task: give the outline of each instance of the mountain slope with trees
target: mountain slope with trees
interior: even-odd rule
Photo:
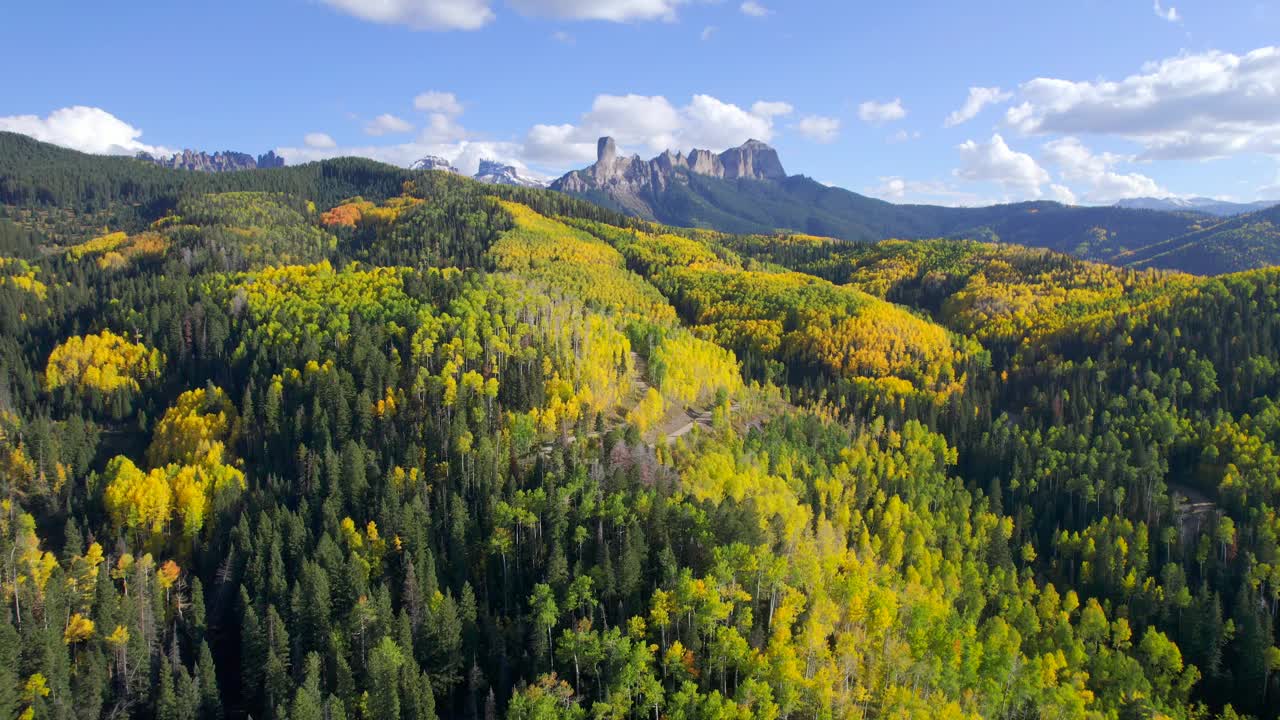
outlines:
[[[688,157],[668,152],[650,161],[617,157],[610,138],[602,138],[600,158],[594,166],[561,177],[550,187],[650,221],[741,234],[788,232],[831,237],[860,242],[948,237],[1044,248],[1096,261],[1124,264],[1135,256],[1148,266],[1207,275],[1264,267],[1280,260],[1270,228],[1257,213],[1224,219],[1189,208],[1119,204],[1109,207],[1070,206],[1044,201],[966,208],[895,204],[817,182],[801,175],[787,176],[771,147],[754,141],[719,156],[695,149]],[[726,173],[723,156],[746,157],[729,166],[769,167],[771,172],[750,174]],[[1183,237],[1184,250],[1167,253],[1167,245]],[[1262,209],[1242,206],[1240,212]]]
[[[121,158],[90,158],[30,143],[25,160],[0,155],[0,571],[0,715],[33,718],[289,719],[574,718],[1277,718],[1280,660],[1274,617],[1280,602],[1280,277],[1270,269],[1210,278],[1097,264],[1042,249],[950,239],[862,244],[803,235],[740,235],[658,226],[557,193],[348,160],[223,175],[195,175]]]

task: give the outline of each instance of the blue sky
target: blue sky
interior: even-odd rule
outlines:
[[[597,134],[615,134],[622,149],[650,156],[669,146],[720,150],[755,136],[776,145],[789,172],[896,201],[968,204],[1037,198],[1096,204],[1136,195],[1205,195],[1247,200],[1280,198],[1280,48],[1280,1],[1104,0],[969,3],[778,0],[237,0],[214,3],[46,1],[11,5],[0,28],[0,62],[11,69],[0,102],[0,127],[92,152],[170,151],[183,148],[279,151],[291,162],[357,153],[405,165],[423,154],[439,154],[472,171],[481,157],[495,157],[548,176],[591,163]]]

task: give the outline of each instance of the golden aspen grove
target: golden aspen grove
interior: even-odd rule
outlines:
[[[648,223],[567,195],[349,159],[215,176],[72,152],[0,133],[0,694],[0,719],[325,720],[753,719],[1275,720],[1280,714],[1280,269],[1207,276],[1099,264],[1040,249],[956,239],[857,243],[792,233],[737,235]]]

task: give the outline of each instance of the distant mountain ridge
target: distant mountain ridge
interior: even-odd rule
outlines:
[[[1157,198],[1151,197],[1121,199],[1113,205],[1120,208],[1172,211],[1186,211],[1201,212],[1221,217],[1229,217],[1267,209],[1280,204],[1280,200],[1261,201],[1249,203],[1240,203],[1201,197],[1184,198],[1176,197]]]
[[[470,178],[486,184],[536,188],[546,188],[546,182],[528,175],[516,167],[495,160],[485,159],[480,161],[478,172]],[[466,177],[464,173],[443,157],[428,155],[410,164],[410,170],[430,170],[447,172]]]
[[[646,191],[645,204],[661,222],[687,227],[713,228],[740,234],[772,233],[775,229],[854,240],[948,238],[964,238],[1043,248],[1116,265],[1175,269],[1201,275],[1280,265],[1280,207],[1223,220],[1206,214],[1107,207],[1074,207],[1043,201],[975,208],[899,205],[823,185],[803,176],[725,178],[691,172],[685,155],[685,167],[673,166],[664,191]],[[84,213],[111,211],[116,225],[137,228],[148,202],[173,204],[186,195],[257,188],[262,181],[250,173],[179,172],[160,165],[128,158],[85,154],[38,141],[24,135],[0,131],[0,205],[25,206],[54,204],[84,197]],[[398,192],[405,180],[420,178],[413,171],[365,159],[340,158],[283,169],[273,182],[278,185],[303,184],[332,204],[354,196],[389,197]],[[624,209],[602,189],[593,187],[587,197],[603,216],[614,216],[613,224],[627,224],[613,213]],[[432,182],[471,182],[450,177],[433,177]],[[525,188],[510,189],[522,198]],[[86,222],[102,223],[87,213]],[[761,174],[754,158],[752,174]]]
[[[283,167],[286,161],[271,151],[255,157],[246,153],[231,151],[223,151],[210,154],[206,152],[187,149],[167,157],[157,157],[145,152],[138,153],[137,158],[165,167],[202,172],[232,172],[246,170]]]
[[[795,232],[859,241],[953,237],[1016,243],[1074,254],[1092,260],[1108,261],[1111,257],[1201,229],[1206,215],[1108,207],[1074,207],[1051,202],[1028,202],[972,208],[895,204],[817,182],[802,175],[787,175],[775,149],[756,140],[718,154],[698,149],[686,154],[668,151],[646,162],[637,156],[619,158],[614,140],[606,137],[599,140],[596,164],[567,174],[552,183],[551,188],[648,220],[679,226],[708,228],[731,233]]]

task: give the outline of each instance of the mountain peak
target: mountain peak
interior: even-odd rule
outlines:
[[[748,178],[777,180],[785,178],[786,174],[776,151],[766,143],[752,139],[740,146],[726,151],[719,156],[724,169],[724,177],[729,178],[744,177]]]
[[[480,161],[478,173],[473,178],[479,182],[498,185],[507,185],[523,187],[545,187],[546,183],[541,180],[524,175],[517,167],[493,160],[485,159]]]
[[[453,166],[449,161],[441,157],[433,155],[427,155],[416,161],[410,165],[410,170],[436,170],[449,172],[460,175],[460,171]]]
[[[176,153],[170,156],[157,157],[145,152],[138,152],[136,158],[169,168],[203,172],[229,172],[265,168],[284,167],[284,160],[271,151],[256,158],[248,154],[229,150],[211,153],[189,149],[185,149],[180,153]]]
[[[612,137],[606,136],[599,138],[597,145],[597,162],[603,164],[611,163],[615,159],[617,155],[616,143]]]
[[[777,181],[787,177],[776,151],[766,143],[753,139],[717,154],[709,150],[693,149],[688,154],[670,149],[645,162],[638,155],[620,158],[614,137],[602,136],[597,141],[597,162],[590,167],[569,173],[551,184],[552,189],[568,193],[585,194],[598,191],[610,196],[618,205],[638,215],[652,219],[653,212],[644,197],[664,190],[672,184],[687,183],[689,175],[695,175],[734,180]]]

